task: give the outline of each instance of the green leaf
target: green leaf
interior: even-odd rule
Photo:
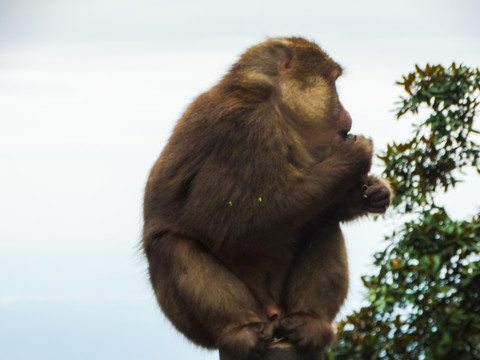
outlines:
[[[344,321],[338,335],[339,340],[331,352],[336,360],[369,359],[395,360],[400,359],[458,360],[480,359],[480,323],[477,318],[480,311],[480,214],[469,220],[452,220],[440,201],[446,201],[438,193],[448,191],[466,176],[468,166],[473,167],[480,175],[480,150],[478,133],[472,125],[478,122],[476,110],[480,96],[480,70],[453,63],[448,68],[438,65],[415,66],[415,71],[404,76],[397,84],[403,87],[406,95],[397,102],[396,117],[411,121],[412,131],[410,138],[401,143],[390,143],[379,157],[385,167],[384,175],[390,179],[395,195],[392,202],[395,209],[390,213],[395,224],[391,235],[385,236],[386,249],[375,254],[374,262],[376,269],[373,274],[361,278],[368,291],[366,297],[368,305],[355,312]],[[407,210],[409,219],[402,224]],[[479,202],[473,193],[470,200]],[[407,112],[414,116],[403,117]]]

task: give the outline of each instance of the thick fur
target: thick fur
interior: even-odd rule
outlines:
[[[342,69],[315,44],[302,38],[271,39],[248,50],[219,83],[192,103],[177,124],[169,141],[151,172],[145,191],[143,243],[153,287],[161,309],[179,331],[196,344],[229,352],[239,359],[254,358],[275,337],[283,337],[305,352],[317,353],[332,342],[334,335],[331,324],[346,296],[348,287],[348,268],[344,242],[339,223],[351,220],[368,212],[384,213],[392,197],[387,183],[368,175],[372,157],[372,142],[364,137],[348,135],[352,120],[339,101],[334,84]]]

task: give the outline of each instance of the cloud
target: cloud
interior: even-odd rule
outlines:
[[[0,297],[0,304],[8,304],[13,302],[16,301],[16,298],[7,296],[4,296]]]

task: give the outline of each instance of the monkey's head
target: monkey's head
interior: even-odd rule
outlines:
[[[340,102],[336,89],[335,82],[342,73],[342,68],[335,62],[315,43],[298,37],[270,39],[249,49],[231,69],[224,82],[242,89],[249,95],[249,100],[256,102],[270,102],[287,122],[291,126],[300,134],[305,141],[307,147],[313,152],[329,152],[338,147],[346,140],[352,124],[351,118]]]

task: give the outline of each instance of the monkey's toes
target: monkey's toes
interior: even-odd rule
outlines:
[[[220,350],[229,354],[235,354],[240,359],[249,359],[254,355],[253,354],[262,352],[266,347],[266,346],[274,340],[274,329],[272,325],[268,323],[259,322],[257,323],[250,323],[236,327],[225,332],[219,337],[217,345]]]
[[[334,331],[329,321],[307,315],[299,314],[297,315],[293,315],[286,318],[281,321],[281,326],[287,340],[302,349],[315,352],[323,349],[333,342],[334,336]]]

